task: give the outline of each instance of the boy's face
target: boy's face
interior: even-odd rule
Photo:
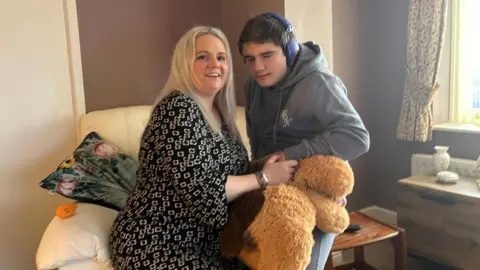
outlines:
[[[282,48],[276,45],[272,42],[258,43],[252,42],[248,42],[243,45],[243,56],[246,63],[252,76],[261,87],[270,87],[276,84],[286,75],[287,69],[286,57],[283,52]]]

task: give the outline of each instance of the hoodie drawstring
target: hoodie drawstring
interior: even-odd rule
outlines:
[[[276,135],[277,125],[280,113],[281,107],[282,107],[282,103],[283,95],[284,91],[281,91],[280,94],[280,100],[278,106],[277,113],[275,119],[273,135],[274,144],[276,144]]]

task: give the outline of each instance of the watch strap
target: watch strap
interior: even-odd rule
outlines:
[[[264,173],[260,171],[259,171],[255,173],[257,178],[257,180],[262,189],[266,187],[267,186],[269,182],[268,179]]]

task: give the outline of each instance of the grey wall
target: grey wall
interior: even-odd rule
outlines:
[[[347,88],[349,98],[366,124],[369,122],[370,104],[368,88],[365,86],[368,81],[366,79],[364,65],[368,60],[367,53],[367,34],[365,30],[369,28],[364,25],[369,21],[364,20],[365,11],[364,0],[335,0],[333,3],[333,45],[334,73],[341,78]],[[370,153],[367,153],[351,162],[355,175],[355,185],[353,193],[348,198],[348,202],[347,207],[350,211],[359,209],[367,206],[373,203],[373,198],[368,195],[372,194],[372,182],[369,178],[369,169],[368,162]]]
[[[409,176],[411,155],[415,153],[433,153],[434,145],[445,145],[450,146],[450,154],[455,157],[476,159],[480,151],[480,135],[445,132],[434,132],[433,141],[426,143],[421,143],[401,141],[396,139],[396,128],[401,105],[405,75],[404,68],[404,58],[407,44],[408,0],[335,0],[334,5],[334,17],[336,22],[343,17],[347,17],[346,11],[348,6],[355,5],[355,13],[358,18],[358,28],[350,28],[352,32],[359,31],[354,35],[359,35],[357,48],[349,48],[353,53],[358,52],[361,56],[353,63],[358,70],[360,78],[356,78],[355,82],[362,87],[359,91],[359,111],[363,112],[365,122],[371,134],[371,150],[362,158],[361,177],[357,183],[356,192],[363,190],[366,194],[356,194],[357,204],[352,207],[374,204],[391,209],[395,209],[395,199],[396,183],[399,179]],[[344,67],[349,65],[349,58],[340,59],[335,58],[336,67],[340,66]],[[348,41],[334,38],[334,51],[337,58],[339,44]]]

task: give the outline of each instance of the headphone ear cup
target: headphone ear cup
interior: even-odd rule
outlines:
[[[286,57],[287,63],[288,65],[292,65],[297,52],[299,50],[299,46],[298,43],[295,38],[289,39],[286,45]]]

